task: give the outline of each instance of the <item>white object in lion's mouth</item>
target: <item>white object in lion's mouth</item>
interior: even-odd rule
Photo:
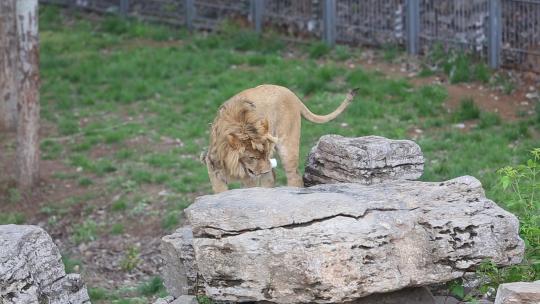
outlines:
[[[275,158],[271,158],[270,161],[272,169],[273,168],[277,167],[277,160]]]

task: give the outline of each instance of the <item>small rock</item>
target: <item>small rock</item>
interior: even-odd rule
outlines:
[[[198,302],[195,296],[187,295],[182,295],[172,302],[171,304],[197,304]]]
[[[524,96],[528,99],[534,99],[539,98],[539,96],[538,92],[533,92],[535,93],[528,93]]]
[[[168,296],[163,298],[159,298],[154,302],[152,303],[154,304],[169,304],[174,301],[174,297],[170,296]]]
[[[467,126],[463,123],[457,123],[459,124],[454,124],[453,127],[459,129],[463,129]]]
[[[404,140],[393,140],[376,136],[370,136],[353,138],[336,135],[326,135],[321,137],[309,154],[304,175],[304,182],[306,186],[324,183],[351,182],[365,184],[379,183],[384,181],[405,179],[412,180],[419,178],[423,172],[424,159],[420,147],[412,141]]]
[[[495,304],[536,304],[540,303],[540,280],[535,282],[523,282],[507,283],[499,285],[495,302]]]
[[[159,196],[168,196],[172,194],[170,192],[166,190],[163,190],[159,192],[158,195]]]

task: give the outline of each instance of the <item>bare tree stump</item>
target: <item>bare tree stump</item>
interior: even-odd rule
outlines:
[[[38,24],[38,0],[18,0],[16,8],[16,13],[18,44],[19,95],[18,106],[17,147],[17,164],[18,172],[17,176],[19,188],[27,189],[33,186],[36,182],[39,176],[39,113],[40,109],[39,100],[39,47]]]

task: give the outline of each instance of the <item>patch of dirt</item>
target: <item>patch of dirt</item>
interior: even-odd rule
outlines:
[[[159,275],[162,263],[159,253],[159,245],[161,237],[169,233],[162,226],[161,221],[167,211],[168,197],[163,185],[135,185],[133,190],[113,191],[108,190],[111,180],[111,175],[100,177],[65,164],[63,159],[41,160],[41,174],[39,183],[32,192],[22,193],[16,201],[12,201],[12,192],[15,187],[15,134],[5,132],[0,138],[0,206],[0,213],[23,213],[25,223],[43,227],[52,237],[62,253],[82,265],[76,267],[74,271],[81,273],[86,284],[91,287],[102,287],[112,291],[127,286],[136,286],[154,276]],[[179,140],[164,138],[157,144],[147,137],[141,136],[127,142],[129,147],[138,150],[166,151],[182,143]],[[84,241],[78,244],[73,240],[77,229],[87,221],[95,223],[95,239]],[[113,155],[121,145],[98,145],[90,151],[91,158],[96,158]],[[122,197],[126,198],[130,203],[125,209],[114,211],[112,205]],[[79,177],[89,177],[94,183],[88,186],[79,185]],[[122,224],[124,230],[119,234],[112,233],[113,224]],[[75,178],[58,178],[59,173],[67,176],[72,175],[79,176]],[[133,269],[127,269],[126,261],[132,261]],[[135,253],[133,258],[127,257],[130,250]],[[48,134],[42,132],[42,138],[46,138]]]
[[[521,73],[513,72],[516,76],[517,80],[516,89],[510,94],[505,94],[496,88],[492,87],[488,84],[478,83],[479,82],[451,84],[445,75],[437,75],[426,77],[421,77],[417,76],[420,64],[417,59],[409,57],[398,58],[398,63],[389,63],[376,58],[377,56],[376,51],[368,50],[362,56],[360,60],[346,62],[350,69],[358,66],[367,70],[380,72],[390,78],[407,78],[414,86],[421,86],[435,84],[443,85],[448,90],[448,97],[445,102],[445,106],[450,112],[459,107],[462,100],[468,98],[472,98],[477,106],[484,111],[497,113],[504,121],[514,121],[529,117],[534,114],[535,100],[529,96],[537,96],[540,91],[540,75],[529,72]]]

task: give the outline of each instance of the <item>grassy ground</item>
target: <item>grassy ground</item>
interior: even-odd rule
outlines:
[[[473,95],[450,112],[446,102],[450,95],[445,85],[419,84],[405,77],[388,77],[383,73],[364,68],[359,63],[364,51],[345,47],[329,50],[317,43],[298,46],[287,45],[272,37],[262,39],[250,32],[236,30],[228,25],[220,35],[199,33],[191,34],[178,30],[123,21],[113,17],[77,16],[46,5],[40,12],[42,90],[41,95],[43,126],[42,130],[43,184],[37,194],[18,193],[7,179],[0,186],[0,222],[41,223],[59,242],[69,270],[81,272],[89,284],[94,301],[126,303],[144,303],[147,296],[163,293],[159,277],[159,261],[155,260],[160,237],[181,224],[181,212],[196,196],[211,192],[205,167],[198,162],[199,153],[207,144],[209,126],[220,104],[240,90],[264,83],[284,85],[296,92],[313,112],[323,114],[332,111],[343,99],[348,88],[360,87],[359,96],[343,115],[329,124],[319,125],[304,121],[302,127],[301,159],[305,159],[308,152],[321,135],[333,133],[349,136],[377,135],[402,139],[414,137],[425,152],[426,163],[423,181],[440,181],[463,175],[473,175],[481,180],[489,197],[504,205],[506,195],[497,185],[497,168],[521,162],[538,142],[539,117],[525,113],[517,120],[507,121],[476,106]],[[6,135],[0,139],[6,150],[2,160],[7,163],[14,153],[12,138]],[[392,60],[394,53],[383,52],[381,60]],[[283,171],[278,171],[279,183],[285,184]],[[461,130],[454,125],[467,122],[467,128]]]

